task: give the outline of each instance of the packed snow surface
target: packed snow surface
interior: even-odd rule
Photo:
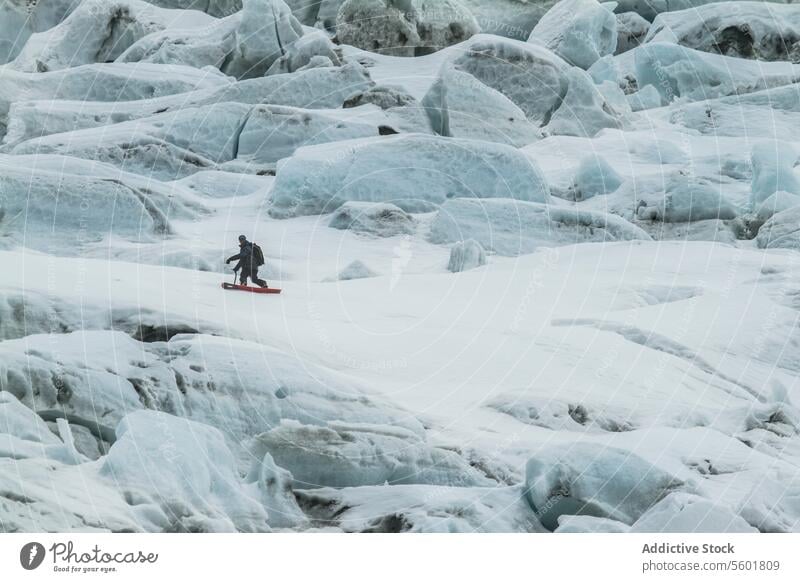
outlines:
[[[789,2],[519,0],[112,0],[10,1],[0,4],[0,271],[0,464],[0,531],[231,532],[302,531],[387,532],[800,532],[800,148],[800,98],[796,6]],[[262,247],[266,262],[258,274],[281,295],[222,290],[241,234]]]

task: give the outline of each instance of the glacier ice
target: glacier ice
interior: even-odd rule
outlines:
[[[613,169],[603,156],[597,153],[586,156],[582,159],[575,175],[571,191],[575,200],[586,200],[595,196],[608,194],[618,189],[623,181],[622,177]]]
[[[24,47],[33,33],[45,31],[55,26],[65,18],[80,4],[81,0],[51,0],[44,2],[32,2],[28,0],[6,0],[0,4],[0,66],[14,59]]]
[[[620,13],[632,11],[637,13],[649,21],[653,21],[659,14],[674,11],[679,11],[701,7],[707,4],[715,3],[716,4],[731,3],[736,0],[697,0],[616,0],[617,6],[616,11]],[[792,2],[790,0],[763,0],[766,2],[779,4]]]
[[[340,66],[342,63],[336,48],[325,32],[321,31],[307,32],[298,39],[284,48],[284,54],[273,62],[266,74],[270,75],[292,73],[309,66]]]
[[[379,129],[377,125],[370,123],[366,117],[362,120],[357,114],[349,118],[341,116],[335,117],[322,111],[308,110],[280,106],[260,105],[252,108],[243,122],[236,146],[236,157],[248,162],[272,165],[284,158],[289,157],[300,147],[331,142],[370,137],[379,135]]]
[[[617,44],[615,54],[620,54],[640,45],[646,36],[651,25],[651,23],[635,12],[632,11],[616,14],[617,26]]]
[[[451,250],[448,265],[448,271],[455,273],[461,272],[485,265],[487,261],[485,252],[482,246],[478,242],[473,239],[469,239],[456,243]]]
[[[499,199],[472,199],[462,198],[447,201],[438,212],[432,225],[429,237],[435,244],[446,244],[459,242],[472,238],[482,245],[485,249],[506,256],[514,256],[534,252],[537,248],[586,242],[599,242],[619,240],[650,240],[649,236],[640,228],[617,216],[600,212],[531,202]]]
[[[439,205],[449,198],[463,196],[483,198],[502,197],[545,202],[549,196],[548,186],[535,163],[517,150],[506,145],[459,139],[452,139],[416,134],[404,134],[376,139],[358,140],[327,145],[301,148],[295,155],[280,162],[271,196],[270,216],[279,218],[332,212],[347,201],[390,202],[407,211],[429,210],[431,204]],[[422,192],[417,186],[423,180],[427,187]]]
[[[33,93],[26,97],[32,100],[18,100],[14,95],[7,122],[8,126],[4,142],[8,148],[25,140],[58,133],[105,126],[150,117],[164,113],[224,103],[235,103],[253,105],[264,103],[302,108],[321,109],[339,109],[347,99],[372,85],[364,68],[357,64],[340,67],[312,69],[292,74],[278,75],[232,83],[226,78],[212,76],[211,79],[220,78],[226,80],[214,87],[192,91],[190,87],[180,87],[176,92],[181,94],[149,98],[128,90],[138,87],[134,79],[130,79],[131,87],[123,86],[119,96],[119,102],[102,102],[108,98],[94,88],[87,92],[76,91],[66,95],[40,94]],[[144,72],[160,70],[173,71],[173,67],[137,64],[130,67]],[[3,134],[3,86],[0,84],[0,134]]]
[[[558,527],[558,518],[563,515],[584,515],[609,518],[631,525],[649,509],[669,493],[684,484],[680,479],[632,452],[591,442],[577,442],[546,447],[536,453],[528,462],[526,469],[526,486],[527,498],[545,526],[552,531]]]
[[[568,135],[584,137],[592,137],[605,128],[618,128],[622,125],[619,115],[607,104],[605,99],[586,72],[575,67],[568,71],[568,88],[561,104],[551,117],[545,131],[552,135]]]
[[[270,454],[277,464],[290,471],[294,479],[294,487],[300,489],[323,487],[351,487],[385,484],[422,484],[466,487],[491,486],[496,484],[468,465],[466,461],[455,453],[429,445],[416,434],[400,427],[380,426],[341,422],[312,426],[289,420],[285,420],[272,430],[254,437],[258,446]]]
[[[546,125],[554,111],[560,106],[569,84],[567,73],[569,66],[565,61],[544,47],[530,43],[489,35],[482,34],[469,39],[450,60],[456,69],[470,74],[483,83],[503,94],[524,111],[529,120],[538,125]]]
[[[528,42],[540,43],[573,65],[587,69],[598,59],[615,52],[617,45],[617,22],[613,13],[595,0],[561,0],[542,17],[532,31]]]
[[[252,343],[205,335],[178,335],[168,342],[142,343],[121,332],[97,330],[58,335],[52,342],[47,335],[36,335],[5,342],[1,345],[0,386],[37,411],[55,410],[92,429],[101,440],[109,440],[108,431],[128,413],[146,409],[157,410],[219,428],[229,437],[231,445],[237,447],[244,439],[269,430],[285,418],[309,425],[321,425],[337,420],[378,425],[394,425],[412,434],[422,434],[421,424],[406,413],[367,396],[362,389],[321,368],[298,365],[298,361],[287,354]],[[87,358],[89,353],[106,353],[105,357]],[[114,345],[113,353],[99,348]],[[251,372],[242,376],[241,369]]]
[[[490,141],[521,147],[541,138],[541,133],[537,127],[527,119],[525,113],[503,94],[482,83],[475,77],[446,64],[439,73],[439,77],[422,100],[422,104],[436,133],[443,136]]]
[[[118,59],[123,62],[146,62],[184,64],[199,68],[206,66],[216,67],[226,74],[242,79],[248,79],[263,76],[274,63],[286,55],[292,45],[303,36],[304,30],[283,0],[244,0],[242,10],[215,22],[205,28],[194,30],[170,29],[148,35],[129,47]],[[305,47],[306,52],[318,46],[312,43]],[[330,54],[327,44],[323,49]]]
[[[184,93],[195,89],[218,88],[229,84],[232,80],[220,74],[181,66],[158,66],[142,64],[131,65],[127,64],[110,63],[87,65],[45,73],[24,73],[0,67],[0,136],[5,134],[9,109],[13,103],[25,100],[67,100],[108,102],[113,108],[118,106],[112,102],[140,100]]]
[[[297,492],[301,506],[325,525],[336,527],[345,532],[410,532],[415,533],[540,532],[545,531],[526,502],[521,487],[449,487],[429,485],[379,485],[341,489],[310,489]]]
[[[728,56],[769,61],[798,61],[800,54],[800,10],[796,5],[765,2],[738,1],[707,4],[682,10],[673,10],[659,14],[654,20],[644,42],[670,42],[706,52],[717,53]]]
[[[658,90],[652,84],[648,84],[633,93],[627,95],[628,101],[633,111],[639,111],[661,107],[662,105],[662,97]]]
[[[255,484],[258,492],[257,497],[267,511],[269,524],[274,528],[303,527],[308,525],[308,519],[298,505],[292,487],[293,479],[291,473],[278,466],[269,453],[262,450],[256,441],[250,453],[255,459],[246,478],[246,482]]]
[[[479,26],[473,15],[457,0],[345,0],[337,14],[336,29],[337,37],[343,43],[372,52],[390,55],[411,57],[424,55],[445,47],[462,42],[479,32]]]
[[[627,57],[633,61],[632,69],[639,86],[652,85],[660,92],[663,102],[669,103],[678,98],[691,101],[751,92],[794,83],[800,73],[800,65],[784,62],[759,62],[703,52],[674,44],[662,42],[650,42],[642,45],[617,58]]]
[[[536,2],[521,2],[517,0],[493,0],[489,3],[484,0],[460,0],[472,12],[479,24],[482,33],[497,35],[519,40],[526,40],[535,26],[542,17],[558,0],[540,0]]]
[[[171,232],[170,220],[176,217],[191,217],[201,210],[200,206],[184,204],[174,190],[155,181],[151,184],[144,178],[102,167],[98,163],[73,164],[71,158],[47,158],[0,155],[0,191],[5,195],[0,211],[0,225],[6,233],[5,245],[16,243],[60,254],[78,251],[89,243],[102,240],[112,235],[139,242],[154,240]],[[19,160],[29,160],[31,165],[20,164]]]
[[[269,531],[267,512],[263,506],[246,488],[238,475],[234,456],[228,448],[222,434],[215,428],[162,412],[141,410],[125,416],[116,429],[117,439],[101,462],[99,474],[113,482],[122,494],[130,498],[133,510],[142,521],[151,524],[148,528],[168,532],[250,532]]]
[[[341,206],[332,214],[328,227],[381,237],[388,237],[411,234],[417,229],[414,217],[392,203],[377,203],[348,201]]]
[[[694,175],[689,171],[678,169],[625,181],[603,204],[609,206],[611,211],[631,218],[631,208],[635,219],[642,221],[651,221],[677,223],[719,219],[726,220],[735,218],[740,214],[742,204],[730,195],[732,189],[724,182],[712,176]]]
[[[798,160],[798,154],[790,143],[775,141],[764,141],[754,145],[751,154],[751,162],[753,170],[753,175],[751,185],[751,205],[756,208],[774,193],[781,191],[800,196],[800,181],[794,171],[794,167]]]
[[[47,72],[87,64],[112,62],[135,42],[151,33],[174,27],[185,29],[206,27],[216,19],[201,12],[181,10],[166,10],[141,0],[83,0],[67,18],[51,29],[32,35],[16,58],[8,66],[24,72]]]
[[[766,221],[774,215],[778,213],[800,205],[800,195],[782,191],[778,191],[765,199],[755,210],[756,217],[762,221]]]
[[[759,248],[775,248],[800,249],[800,207],[795,206],[772,215],[759,229],[756,239]]]

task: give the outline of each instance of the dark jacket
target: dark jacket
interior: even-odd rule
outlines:
[[[240,247],[240,251],[239,253],[228,258],[227,262],[238,260],[239,262],[234,269],[235,270],[243,269],[244,272],[253,272],[257,271],[258,267],[255,263],[253,255],[253,243],[247,241]]]

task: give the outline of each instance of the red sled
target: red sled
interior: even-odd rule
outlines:
[[[252,287],[243,285],[239,285],[228,283],[222,283],[223,289],[232,290],[236,290],[245,291],[253,293],[266,294],[280,294],[282,290],[278,288],[260,287]]]

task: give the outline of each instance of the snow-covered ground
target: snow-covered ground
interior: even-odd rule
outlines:
[[[538,25],[512,1],[447,0],[452,11],[426,11],[414,0],[415,19],[403,22],[380,0],[349,0],[340,14],[351,46],[336,44],[334,4],[254,0],[208,3],[207,14],[173,2],[66,0],[52,13],[14,1],[3,10],[26,23],[25,38],[0,30],[0,175],[0,411],[0,531],[728,531],[800,531],[800,143],[800,65],[792,63],[793,9],[752,2],[692,3],[630,17],[592,0],[564,0]],[[241,233],[262,246],[267,260],[260,273],[281,295],[259,295],[221,289],[234,276],[225,264]],[[715,33],[758,17],[756,46],[724,47]],[[617,43],[623,23],[652,22],[649,33]],[[785,44],[766,54],[771,22]],[[359,30],[359,13],[376,20]]]

